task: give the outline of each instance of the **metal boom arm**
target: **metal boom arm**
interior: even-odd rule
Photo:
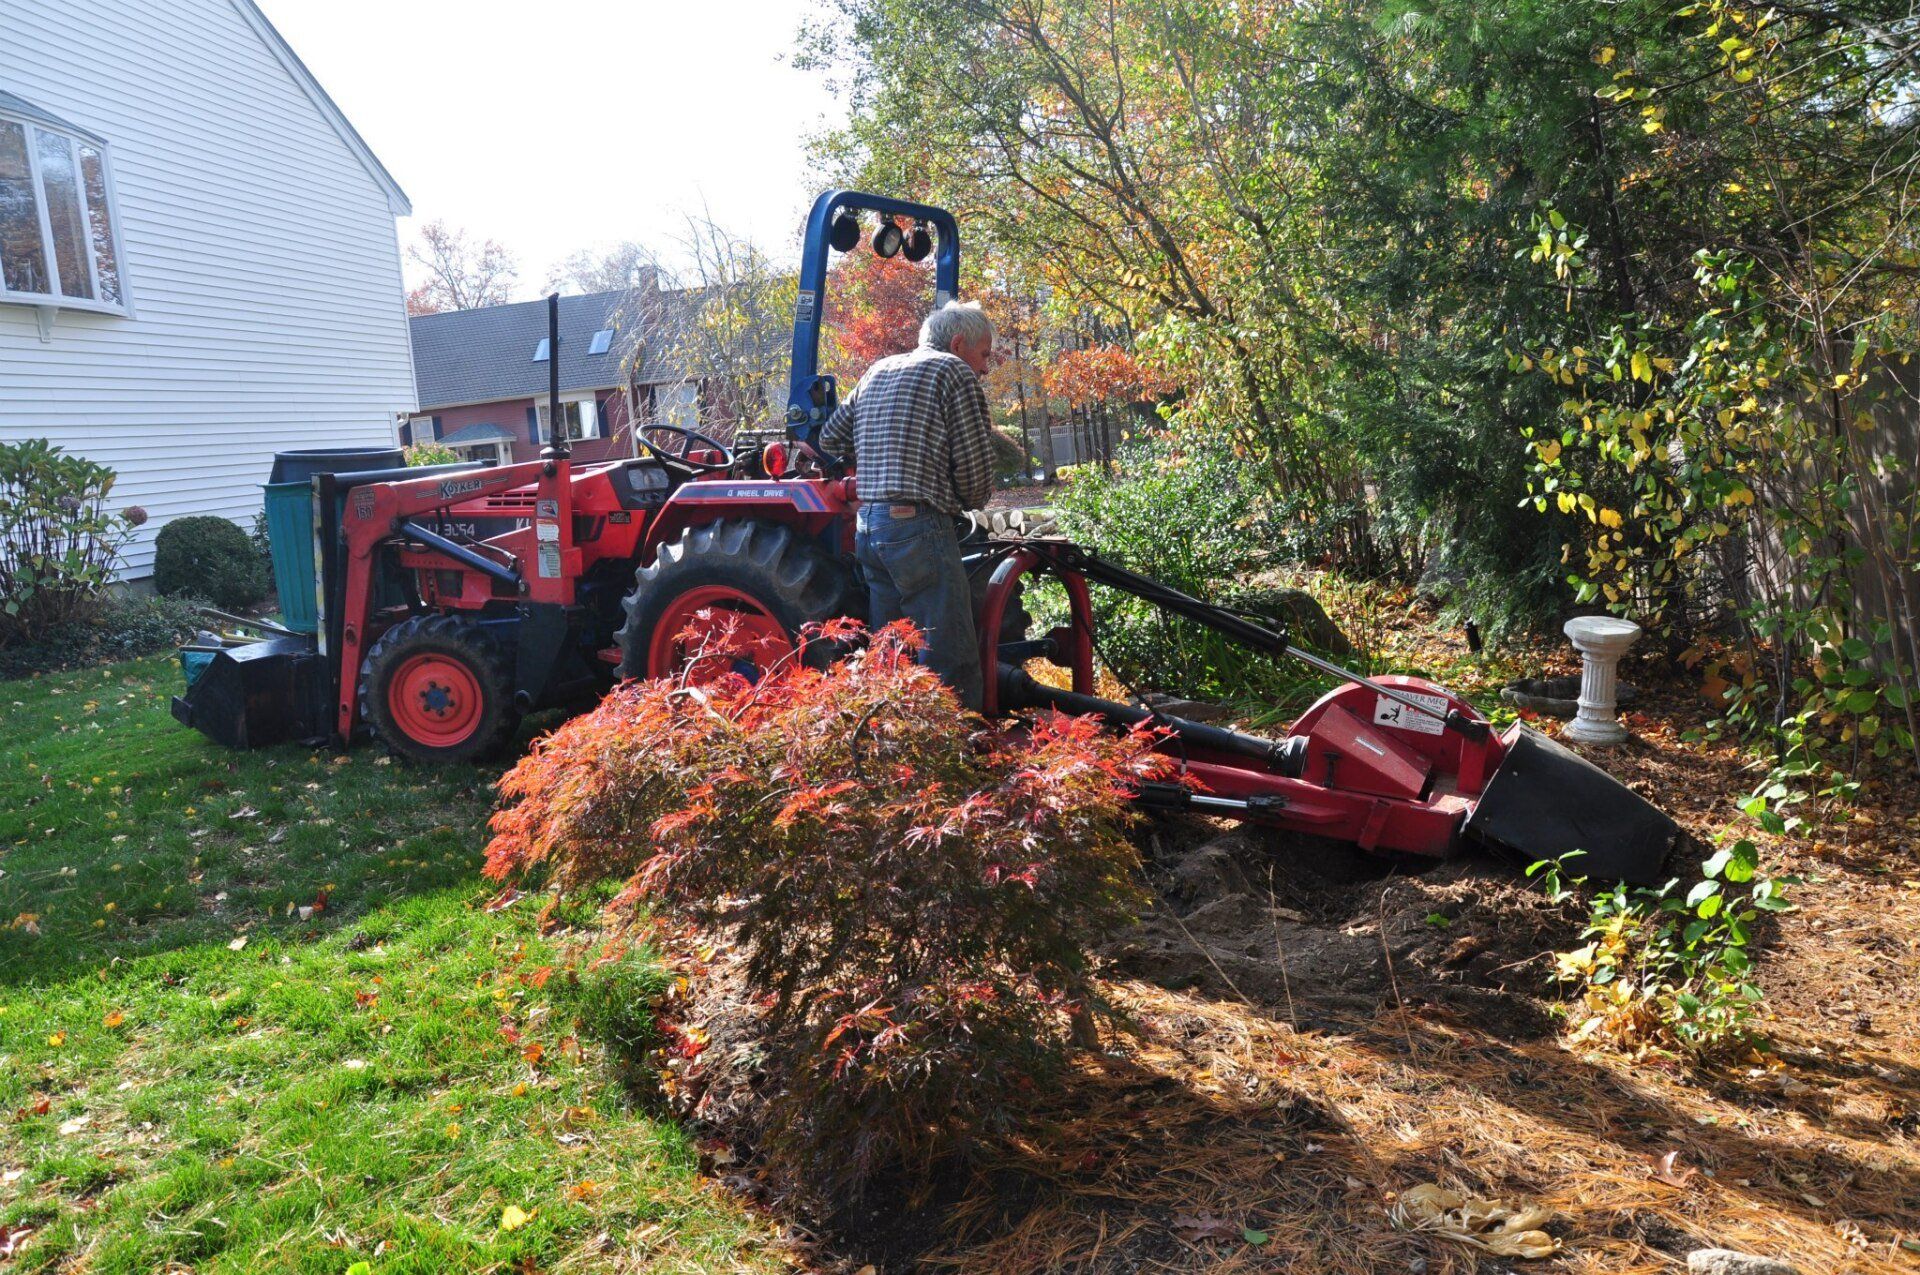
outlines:
[[[1076,572],[1088,579],[1137,596],[1161,608],[1201,624],[1254,649],[1300,661],[1323,672],[1364,687],[1417,712],[1441,720],[1445,726],[1471,739],[1484,739],[1489,731],[1488,724],[1454,709],[1442,713],[1399,691],[1290,644],[1287,634],[1258,623],[1240,613],[1204,601],[1164,583],[1139,574],[1101,558],[1066,540],[1028,539],[1019,544],[1053,569]]]

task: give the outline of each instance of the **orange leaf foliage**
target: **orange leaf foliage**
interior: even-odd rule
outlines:
[[[1117,346],[1102,345],[1062,351],[1046,369],[1043,380],[1047,393],[1079,406],[1103,402],[1138,402],[1159,397],[1169,392],[1172,386],[1146,368],[1127,351]]]
[[[965,715],[946,686],[913,659],[918,635],[898,625],[825,670],[794,660],[751,684],[732,674],[695,688],[670,680],[620,685],[593,711],[554,730],[503,779],[486,870],[495,879],[541,871],[565,893],[611,878],[627,884],[612,906],[617,921],[649,916],[654,940],[700,980],[718,947],[737,952],[749,999],[764,1011],[770,1150],[810,1189],[853,1184],[901,1159],[930,1155],[968,1119],[984,1117],[1032,1086],[1065,1047],[1070,1018],[1089,1003],[1088,950],[1141,906],[1135,850],[1125,835],[1131,786],[1168,768],[1151,735],[1114,736],[1093,720],[1051,715],[1009,732]],[[664,1053],[684,1078],[729,1063],[708,1057],[704,1032],[663,1018]]]

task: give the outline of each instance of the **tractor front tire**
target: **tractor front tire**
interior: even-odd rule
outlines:
[[[419,764],[466,763],[497,756],[511,739],[520,719],[513,702],[511,659],[481,625],[449,615],[415,616],[390,628],[373,644],[362,665],[359,686],[359,715],[394,754]]]
[[[679,674],[701,658],[710,661],[699,681],[730,669],[752,680],[792,651],[806,625],[844,616],[863,618],[866,609],[849,565],[787,526],[755,520],[724,520],[688,528],[659,550],[654,562],[636,568],[634,590],[622,601],[626,619],[615,638],[623,657],[618,675],[624,678],[655,678]],[[821,668],[834,657],[833,643],[810,642],[802,654],[809,664]],[[731,652],[721,656],[701,656],[700,651],[720,648]]]

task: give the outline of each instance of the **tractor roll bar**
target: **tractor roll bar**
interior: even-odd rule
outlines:
[[[840,211],[866,211],[924,221],[933,229],[936,240],[935,266],[936,306],[958,296],[960,240],[955,218],[942,208],[839,188],[822,194],[813,205],[807,221],[793,327],[790,380],[786,419],[789,437],[812,446],[817,444],[817,435],[838,403],[834,377],[819,375],[819,342],[824,315],[832,220]]]

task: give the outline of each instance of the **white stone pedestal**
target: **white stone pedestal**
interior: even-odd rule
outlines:
[[[1585,743],[1608,745],[1622,743],[1630,736],[1617,720],[1617,666],[1621,657],[1643,632],[1639,625],[1630,621],[1608,616],[1586,616],[1568,621],[1563,630],[1584,659],[1577,714],[1566,730],[1567,737]]]

